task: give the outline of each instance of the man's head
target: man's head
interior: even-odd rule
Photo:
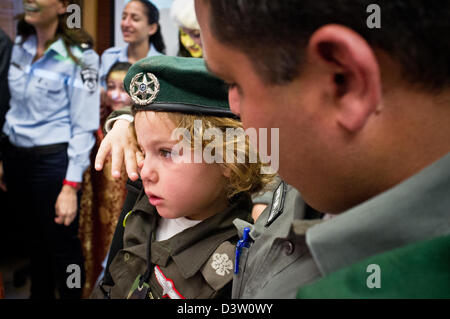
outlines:
[[[369,1],[262,1],[196,0],[197,17],[201,28],[205,60],[210,70],[230,84],[229,97],[232,110],[240,115],[245,127],[280,127],[280,175],[298,188],[309,204],[324,212],[341,212],[383,191],[415,173],[450,150],[448,126],[443,120],[450,121],[448,108],[442,108],[449,97],[448,89],[450,82],[450,42],[445,40],[449,24],[447,16],[450,8],[448,1],[434,2],[430,5],[419,1],[377,1],[381,11],[381,29],[370,29],[367,24]],[[439,124],[445,127],[437,134],[432,131]]]

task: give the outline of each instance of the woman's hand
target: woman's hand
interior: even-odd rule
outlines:
[[[127,173],[129,178],[133,181],[138,180],[137,161],[142,159],[142,155],[139,150],[135,136],[130,128],[130,122],[120,119],[115,122],[113,127],[102,141],[96,156],[95,163],[95,169],[98,171],[102,170],[105,161],[108,156],[112,156],[111,173],[114,178],[119,178],[121,175],[121,170],[124,160]]]
[[[69,185],[64,185],[57,199],[55,206],[55,210],[56,216],[54,220],[57,224],[64,224],[65,226],[69,226],[75,218],[77,213],[77,190]]]

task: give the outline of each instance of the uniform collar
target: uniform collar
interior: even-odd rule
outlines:
[[[121,48],[120,51],[118,59],[119,62],[128,62],[128,43],[127,45]],[[148,52],[147,57],[159,55],[161,55],[162,54],[158,52],[153,45],[154,44],[150,44],[150,48]]]
[[[45,53],[46,54],[51,51],[55,51],[58,54],[66,58],[68,57],[68,53],[64,45],[63,39],[59,37],[59,38],[50,45],[47,49]],[[34,57],[36,55],[37,39],[36,35],[32,34],[34,35],[30,35],[22,45],[25,51],[27,51],[30,55]],[[20,43],[21,39],[21,36],[16,42],[16,43]]]
[[[166,266],[171,256],[183,277],[188,278],[196,274],[212,254],[222,243],[238,235],[232,223],[235,218],[239,218],[249,220],[251,208],[251,199],[247,196],[239,196],[226,210],[211,217],[198,224],[193,227],[189,228],[167,240],[152,243],[152,262],[162,266]]]
[[[68,53],[64,45],[62,38],[58,38],[57,40],[52,43],[46,51],[46,53],[51,51],[55,51],[58,54],[66,58],[68,57]]]
[[[309,229],[306,234],[307,243],[316,262],[322,274],[324,275],[357,262],[370,256],[410,244],[450,233],[450,153],[405,181],[391,189],[356,207],[329,220]]]
[[[36,55],[37,45],[37,38],[35,35],[31,35],[23,42],[22,46],[25,51],[29,54],[34,57]],[[22,38],[23,37],[19,36],[16,41],[16,44],[20,44],[22,40]]]

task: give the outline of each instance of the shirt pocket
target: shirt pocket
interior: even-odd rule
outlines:
[[[19,64],[15,62],[11,62],[8,73],[8,82],[10,90],[12,96],[20,96],[23,94],[24,90],[25,81],[26,75],[25,68]]]
[[[35,84],[37,99],[39,102],[39,107],[44,110],[51,111],[55,111],[65,106],[68,102],[67,93],[65,89],[64,79],[53,80],[41,78],[35,82]]]

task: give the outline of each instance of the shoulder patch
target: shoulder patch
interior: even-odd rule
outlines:
[[[201,270],[202,275],[211,287],[216,291],[217,291],[224,287],[227,283],[231,281],[233,277],[233,272],[234,258],[235,246],[228,241],[226,241],[219,246],[213,253],[208,260],[203,266]]]
[[[81,70],[81,78],[85,89],[92,93],[93,92],[97,89],[98,79],[98,73],[96,69],[90,68],[86,68]]]
[[[277,188],[274,193],[270,210],[270,213],[266,223],[265,227],[269,227],[278,217],[283,211],[284,207],[284,203],[287,190],[287,186],[285,182],[283,181],[282,181]]]

